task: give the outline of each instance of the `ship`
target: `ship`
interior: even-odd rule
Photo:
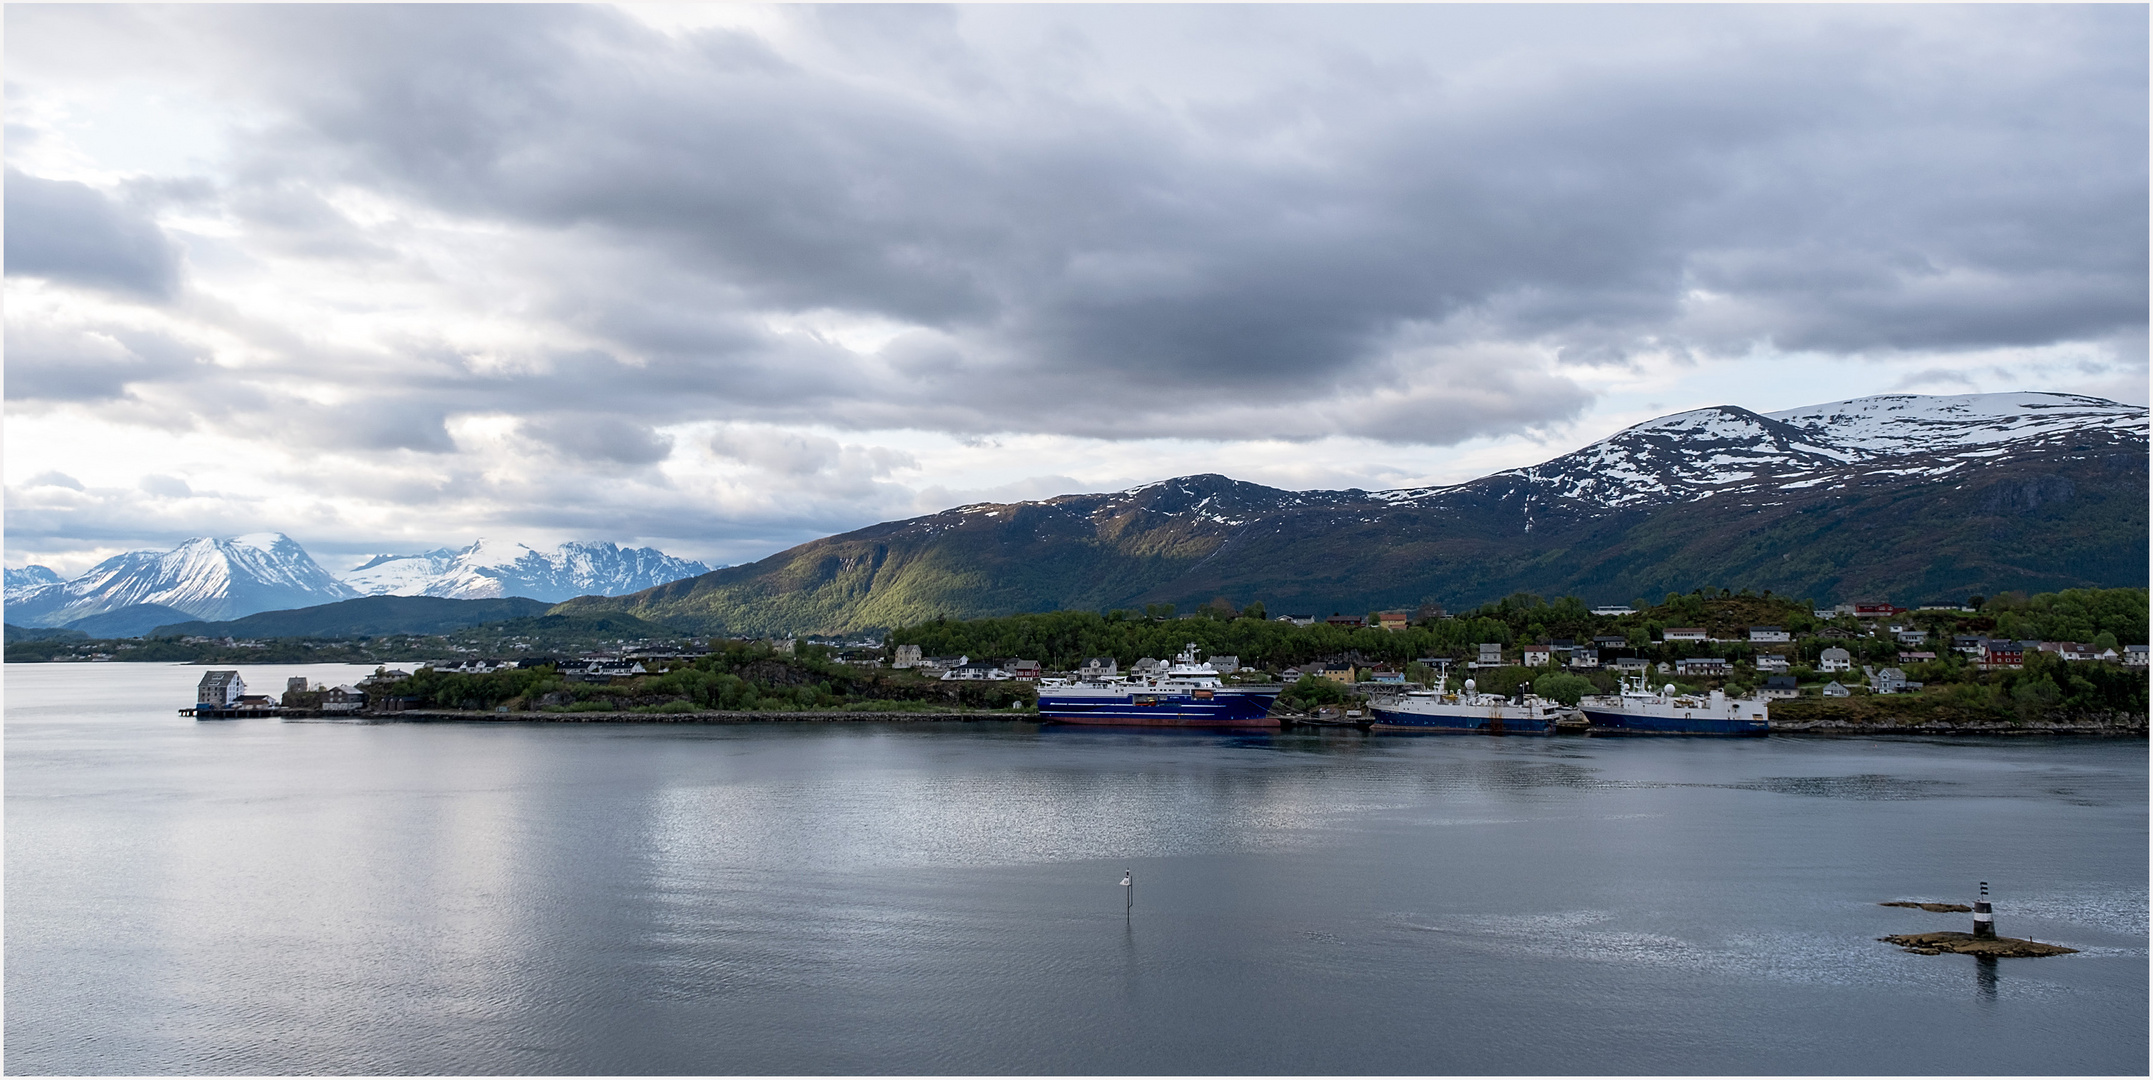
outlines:
[[[1166,671],[1162,674],[1041,680],[1038,689],[1038,711],[1043,719],[1069,724],[1206,728],[1277,728],[1281,722],[1270,713],[1282,687],[1278,685],[1228,685],[1213,668],[1198,663],[1198,645],[1190,642]]]
[[[1511,734],[1545,735],[1554,733],[1558,718],[1567,713],[1559,704],[1527,694],[1513,700],[1494,694],[1479,693],[1475,679],[1464,680],[1462,693],[1447,692],[1447,676],[1433,690],[1418,690],[1375,701],[1372,705],[1373,720],[1368,729],[1373,732],[1408,733]]]
[[[1589,735],[1660,735],[1761,736],[1769,733],[1768,700],[1761,696],[1734,700],[1718,689],[1706,694],[1678,694],[1672,683],[1655,692],[1648,686],[1645,675],[1623,679],[1620,694],[1589,696],[1580,700],[1580,708],[1589,722]]]

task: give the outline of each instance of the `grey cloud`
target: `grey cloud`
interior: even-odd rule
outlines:
[[[155,222],[82,183],[45,179],[10,168],[5,171],[6,273],[10,276],[23,275],[49,278],[153,300],[169,299],[178,287],[179,252]]]
[[[39,487],[44,486],[65,488],[80,492],[85,490],[84,485],[77,479],[64,473],[56,471],[47,471],[31,478],[27,483],[27,487]]]
[[[164,335],[115,326],[67,327],[11,319],[6,326],[6,396],[10,401],[75,402],[111,401],[127,397],[135,383],[189,378],[200,352],[185,343]]]
[[[608,462],[621,465],[646,465],[664,460],[671,453],[671,442],[646,425],[617,417],[579,413],[522,419],[520,428],[523,435],[557,452],[592,462]]]
[[[783,407],[795,366],[725,313],[829,307],[933,327],[966,369],[1004,379],[1135,381],[1173,393],[1009,414],[1000,396],[958,377],[900,405],[940,424],[1154,434],[1179,426],[1175,393],[1261,403],[1302,386],[1350,384],[1385,374],[1381,344],[1402,325],[1469,321],[1502,340],[1539,342],[1588,360],[1673,344],[1732,352],[1759,341],[1830,351],[1975,348],[2099,337],[2145,318],[2145,62],[2120,44],[2143,39],[2144,11],[2110,8],[2033,21],[2012,12],[1950,12],[1993,54],[1997,36],[2029,33],[2067,51],[2000,75],[1928,25],[1809,27],[1721,18],[1731,36],[1673,43],[1678,63],[1565,62],[1531,83],[1343,50],[1318,79],[1248,89],[1238,107],[1172,116],[1015,81],[953,31],[949,12],[820,11],[802,21],[840,49],[886,42],[909,97],[819,76],[725,32],[674,45],[606,13],[476,10],[441,17],[365,10],[259,16],[260,33],[289,42],[337,28],[398,46],[313,53],[329,72],[273,144],[454,211],[607,232],[655,256],[632,281],[576,302],[623,342],[713,364],[742,405]],[[642,288],[682,271],[728,296],[719,305],[654,310]],[[1574,413],[1581,391],[1548,392],[1544,382],[1498,412],[1532,424]],[[1736,302],[1701,315],[1685,296],[1700,287]],[[880,404],[839,406],[838,416],[885,422]],[[1417,438],[1455,442],[1459,429],[1432,423]],[[822,388],[818,408],[846,401],[843,386]],[[617,77],[627,56],[641,61],[637,80]]]
[[[532,417],[528,432],[593,467],[638,466],[665,456],[646,424],[705,418],[989,433],[1025,429],[1104,437],[1317,438],[1341,432],[1436,446],[1561,423],[1591,397],[1543,358],[1622,364],[1642,350],[1738,355],[1759,342],[1836,353],[1962,350],[2141,337],[2147,310],[2144,8],[1606,9],[789,9],[791,44],[719,29],[666,38],[607,8],[309,6],[199,9],[174,15],[277,116],[253,138],[226,203],[261,243],[363,255],[378,243],[324,202],[342,184],[488,230],[515,231],[529,246],[499,294],[537,298],[524,317],[596,340],[499,375],[463,361],[447,343],[411,341],[394,385],[334,429],[351,445],[443,451],[443,414],[488,409]],[[866,357],[772,325],[814,311],[915,327]],[[838,476],[837,448],[729,448],[774,475]],[[569,426],[551,418],[564,401],[623,420]]]

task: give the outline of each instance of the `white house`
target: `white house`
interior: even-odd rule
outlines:
[[[922,662],[921,645],[896,645],[892,667],[899,669],[907,669],[919,666]]]
[[[1835,680],[1827,684],[1822,690],[1822,695],[1827,698],[1843,698],[1851,696],[1851,690]]]
[[[1903,671],[1895,667],[1887,667],[1875,673],[1871,680],[1871,689],[1876,693],[1885,695],[1917,691],[1922,688],[1922,683],[1907,680]]]
[[[1789,661],[1784,655],[1767,653],[1756,656],[1755,665],[1758,670],[1762,672],[1785,673],[1789,668]]]
[[[1598,650],[1594,648],[1577,647],[1571,650],[1569,664],[1570,668],[1598,668],[1600,664]]]
[[[1088,658],[1078,670],[1077,674],[1084,679],[1097,679],[1114,676],[1118,673],[1118,665],[1116,659],[1109,657]]]
[[[1234,655],[1220,655],[1214,654],[1208,658],[1207,664],[1216,672],[1223,675],[1237,672],[1241,666],[1238,657]]]
[[[323,691],[322,706],[323,711],[357,711],[364,707],[365,701],[365,694],[348,685],[339,685]]]
[[[1635,609],[1628,605],[1612,605],[1592,608],[1591,613],[1597,616],[1621,616],[1635,614]]]
[[[1703,628],[1666,628],[1663,633],[1663,640],[1667,642],[1696,642],[1701,643],[1708,640],[1707,631]]]
[[[1552,650],[1546,645],[1528,645],[1523,648],[1523,665],[1528,666],[1545,666],[1549,664]]]
[[[1786,643],[1791,640],[1789,632],[1780,627],[1772,626],[1754,626],[1749,628],[1748,635],[1748,640],[1753,643]]]
[[[2148,666],[2148,646],[2142,645],[2130,645],[2124,647],[2123,662],[2128,666]]]
[[[1834,647],[1823,650],[1819,655],[1818,670],[1828,673],[1851,671],[1851,653],[1843,648]]]

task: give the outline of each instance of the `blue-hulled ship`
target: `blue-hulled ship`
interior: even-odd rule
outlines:
[[[1160,726],[1206,728],[1268,728],[1281,726],[1270,710],[1283,687],[1276,685],[1228,685],[1213,668],[1198,663],[1197,645],[1190,643],[1165,673],[1151,676],[1110,676],[1074,680],[1046,679],[1038,685],[1038,709],[1042,718],[1063,723],[1120,726]]]
[[[1623,680],[1620,694],[1584,697],[1579,706],[1589,722],[1588,735],[1613,735],[1763,736],[1769,733],[1768,700],[1761,696],[1743,699],[1729,698],[1719,689],[1704,695],[1678,694],[1671,683],[1655,693],[1647,684],[1645,675]]]
[[[1418,690],[1375,701],[1371,706],[1374,719],[1369,728],[1372,732],[1445,734],[1538,735],[1554,734],[1558,717],[1566,712],[1559,704],[1527,694],[1514,701],[1498,695],[1479,693],[1474,679],[1465,680],[1462,692],[1447,692],[1447,677],[1432,690]]]

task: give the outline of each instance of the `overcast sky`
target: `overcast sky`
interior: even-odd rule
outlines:
[[[1196,471],[1297,488],[1449,483],[1558,455],[1652,415],[1719,403],[1767,411],[1873,393],[2057,389],[2147,401],[2147,9],[2143,7],[991,7],[52,7],[6,7],[6,560],[77,572],[104,555],[196,536],[284,530],[335,569],[353,554],[495,540],[645,543],[715,563],[751,560],[811,537],[968,502],[1111,489]]]

